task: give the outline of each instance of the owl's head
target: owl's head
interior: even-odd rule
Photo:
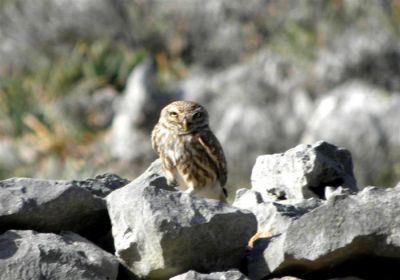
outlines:
[[[208,114],[204,107],[194,102],[188,101],[176,101],[171,103],[162,109],[159,122],[162,125],[175,132],[179,134],[187,134],[192,133],[205,128],[209,125]]]

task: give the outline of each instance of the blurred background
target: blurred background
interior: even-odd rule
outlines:
[[[64,179],[88,178],[100,173],[111,172],[133,180],[155,159],[150,143],[150,134],[162,107],[171,100],[182,99],[198,101],[209,110],[212,128],[223,145],[229,164],[229,186],[233,188],[249,186],[251,169],[258,155],[282,152],[301,143],[313,143],[321,139],[346,148],[352,152],[358,185],[394,186],[400,178],[400,0],[298,0],[249,0],[245,1],[219,0],[208,1],[198,0],[0,0],[0,179],[18,176]]]

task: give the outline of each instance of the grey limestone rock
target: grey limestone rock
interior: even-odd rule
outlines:
[[[157,68],[154,59],[148,59],[143,63],[134,68],[134,69],[128,78],[126,88],[121,99],[116,101],[114,105],[116,114],[113,120],[110,134],[108,140],[112,155],[117,158],[129,162],[140,162],[144,160],[150,160],[154,158],[154,154],[151,148],[150,136],[152,127],[157,121],[160,110],[167,102],[166,95],[157,94],[156,83]]]
[[[203,274],[192,270],[183,274],[170,278],[170,280],[249,280],[249,278],[237,270],[230,270],[222,272],[216,272],[208,274]]]
[[[71,232],[66,232],[59,235],[48,233],[39,233],[28,230],[24,231],[10,230],[0,236],[0,280],[37,280],[41,279],[64,280],[72,279],[89,280],[97,279],[112,280],[117,279],[118,269],[118,262],[116,257],[104,251],[84,238]]]
[[[334,187],[343,186],[353,191],[357,191],[356,182],[353,173],[353,166],[350,152],[343,148],[339,148],[322,140],[312,145],[299,145],[282,154],[263,155],[258,157],[252,171],[251,179],[252,185],[252,189],[259,192],[264,200],[303,199],[313,197],[324,198],[325,187],[329,186]]]
[[[345,147],[351,151],[354,161],[359,164],[355,166],[355,172],[359,185],[371,184],[383,177],[399,162],[400,140],[399,132],[400,126],[400,113],[398,109],[400,105],[400,99],[398,95],[357,80],[351,80],[344,84],[323,95],[318,101],[314,114],[310,117],[302,136],[302,142],[309,143],[322,139]]]
[[[171,1],[156,1],[152,2],[151,8],[151,19],[158,19],[162,24],[162,28],[157,30],[158,38],[162,38],[172,51],[180,51],[185,50],[189,52],[190,59],[199,66],[213,69],[217,68],[221,68],[236,62],[241,59],[244,55],[259,48],[260,44],[254,43],[254,40],[258,40],[265,35],[256,27],[258,23],[265,22],[261,18],[268,18],[264,10],[268,1],[260,1],[250,0],[245,3],[226,0],[218,0],[210,2],[206,2],[198,0],[186,1],[181,0]],[[176,25],[177,20],[186,28],[177,30]],[[253,19],[256,17],[261,20],[258,22],[252,20],[250,25],[245,24],[249,19]],[[154,34],[154,27],[152,32],[148,32],[147,35]],[[149,36],[147,41],[156,39]],[[146,23],[146,17],[141,22]],[[138,29],[136,33],[140,32]]]
[[[264,202],[262,195],[258,192],[251,189],[241,188],[236,191],[235,201],[233,203],[234,206],[240,208],[247,209],[245,208],[250,208],[251,206],[259,204]]]
[[[112,191],[119,187],[128,183],[128,181],[112,174],[103,174],[98,176],[93,179],[69,181],[36,179],[28,178],[13,178],[0,181],[0,225],[1,230],[13,229],[33,229],[39,231],[51,231],[55,232],[63,230],[75,231],[85,235],[98,234],[107,232],[110,228],[105,201],[102,198]]]
[[[156,159],[155,161],[151,163],[149,167],[138,177],[130,184],[132,184],[140,186],[153,186],[164,189],[172,191],[176,190],[175,188],[168,185],[165,177],[161,168],[161,161],[160,159]]]
[[[257,225],[254,215],[249,212],[229,206],[216,200],[208,199],[199,199],[188,194],[177,191],[168,187],[159,169],[160,163],[156,160],[144,174],[126,186],[111,193],[107,198],[107,203],[112,225],[112,231],[117,255],[122,264],[139,277],[145,277],[151,279],[159,278],[164,279],[180,274],[192,269],[204,273],[216,271],[223,271],[233,268],[238,268],[245,255],[246,245],[251,236],[255,233]]]
[[[71,180],[71,184],[78,187],[83,188],[89,191],[94,195],[98,197],[104,198],[113,191],[126,185],[130,182],[128,179],[122,178],[115,174],[111,173],[106,173],[97,175],[93,178],[82,180]]]
[[[251,211],[256,216],[258,223],[258,231],[269,232],[274,235],[280,234],[286,231],[290,224],[295,220],[312,210],[320,206],[324,202],[321,200],[313,197],[308,199],[302,200],[263,201],[261,194],[253,190],[245,189],[238,189],[233,206]]]
[[[282,276],[284,277],[272,278],[270,279],[272,280],[303,280],[301,279],[296,277],[290,276]]]
[[[0,56],[1,68],[7,66],[12,66],[27,67],[32,69],[36,69],[41,66],[43,62],[51,60],[52,54],[63,52],[80,39],[85,38],[89,41],[96,38],[111,39],[118,33],[121,28],[122,19],[118,13],[115,4],[105,0],[94,0],[72,1],[59,0],[55,1],[39,0],[34,3],[17,0],[13,1],[2,2],[0,21],[1,28],[0,37]]]
[[[399,277],[398,268],[400,257],[400,222],[398,218],[400,213],[400,192],[398,188],[388,189],[369,187],[355,195],[346,195],[334,196],[321,206],[293,221],[284,233],[273,237],[263,244],[263,248],[257,248],[249,254],[249,277],[253,279],[260,279],[268,275],[287,275],[293,273],[297,276],[307,275],[313,279],[327,279],[347,275],[370,279],[395,279]]]
[[[358,79],[366,81],[390,90],[400,90],[400,85],[396,76],[398,72],[398,65],[392,62],[399,60],[398,42],[392,39],[389,30],[380,30],[380,33],[367,31],[365,30],[372,30],[377,27],[369,29],[361,30],[352,25],[346,30],[331,37],[332,43],[327,48],[323,48],[318,51],[318,55],[314,65],[314,74],[319,81],[321,86],[336,86],[349,80]],[[377,3],[373,1],[368,2],[369,11],[372,11]],[[371,19],[377,17],[372,15]]]

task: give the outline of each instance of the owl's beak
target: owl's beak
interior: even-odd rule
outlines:
[[[184,118],[183,121],[183,128],[185,132],[188,132],[189,130],[188,122],[186,118]]]

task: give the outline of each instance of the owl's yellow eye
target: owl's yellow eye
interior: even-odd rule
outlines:
[[[179,113],[173,111],[169,112],[169,116],[173,118],[175,118],[179,115],[177,114]]]

